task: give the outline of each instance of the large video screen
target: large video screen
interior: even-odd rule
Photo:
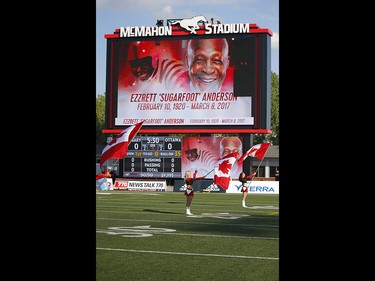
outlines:
[[[167,127],[184,129],[201,127],[210,128],[238,128],[269,129],[269,85],[269,36],[265,34],[236,34],[238,35],[214,36],[165,37],[140,38],[136,40],[127,38],[108,39],[107,50],[108,63],[107,84],[108,100],[108,129],[122,128],[144,120],[143,128],[163,128]]]
[[[239,137],[184,137],[182,147],[182,164],[181,169],[182,177],[188,169],[193,172],[197,171],[197,177],[205,176],[205,179],[214,179],[214,167],[219,160],[231,153],[238,152],[237,160],[238,159],[243,155],[243,140]],[[230,174],[231,178],[237,178],[243,169],[242,162],[239,166],[237,161],[236,161],[233,166]]]

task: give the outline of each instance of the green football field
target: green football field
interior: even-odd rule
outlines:
[[[186,280],[193,281],[229,280],[242,281],[279,281],[279,195],[271,195],[249,194],[246,201],[248,208],[241,208],[241,194],[211,193],[196,193],[191,207],[192,216],[185,216],[185,196],[179,192],[97,192],[96,197],[96,281]]]

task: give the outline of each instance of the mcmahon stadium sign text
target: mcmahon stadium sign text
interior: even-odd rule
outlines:
[[[156,26],[148,27],[143,26],[139,27],[120,27],[120,37],[137,37],[160,36],[166,36],[181,35],[179,34],[174,34],[172,26]],[[205,32],[202,34],[221,34],[242,33],[250,33],[250,24],[205,24],[204,29],[201,29]]]

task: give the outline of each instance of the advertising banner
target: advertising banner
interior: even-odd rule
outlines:
[[[193,185],[193,191],[196,192],[206,192],[206,191],[218,193],[217,192],[223,193],[226,191],[225,190],[218,186],[214,184],[212,180],[198,180],[200,181],[195,181]],[[174,192],[183,192],[186,188],[186,184],[185,186],[184,180],[175,180],[174,187]]]
[[[166,190],[166,181],[164,180],[139,180],[135,179],[117,178],[113,190],[130,191],[142,191],[161,192],[165,192]]]
[[[279,181],[251,181],[249,187],[249,194],[279,194]],[[241,193],[241,184],[242,183],[237,180],[232,180],[229,187],[226,191],[226,193]]]

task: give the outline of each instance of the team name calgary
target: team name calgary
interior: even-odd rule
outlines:
[[[120,37],[137,37],[158,36],[173,36],[172,26],[153,26],[151,27],[141,26],[139,27],[120,27]],[[205,27],[206,31],[205,34],[221,34],[242,33],[250,33],[250,24],[236,24],[206,24]]]

